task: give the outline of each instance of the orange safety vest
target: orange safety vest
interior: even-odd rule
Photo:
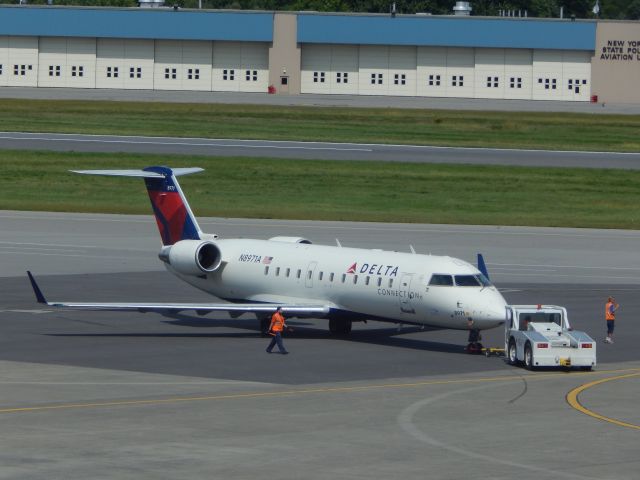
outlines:
[[[605,318],[608,322],[609,321],[615,320],[615,312],[612,312],[613,302],[608,302],[605,307]]]
[[[274,332],[282,332],[284,327],[285,321],[283,315],[277,312],[275,312],[272,317],[271,320],[270,330]]]

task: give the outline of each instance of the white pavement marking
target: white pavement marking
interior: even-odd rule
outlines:
[[[575,479],[596,478],[594,477],[587,477],[583,474],[574,474],[516,462],[483,454],[445,443],[434,438],[423,431],[415,424],[414,417],[417,412],[424,407],[430,404],[438,402],[452,396],[466,394],[473,391],[485,388],[495,388],[497,384],[490,384],[457,390],[430,397],[412,404],[406,408],[398,415],[397,419],[399,424],[404,431],[419,440],[430,445],[444,449],[459,455],[492,463],[496,463],[508,466],[564,478]]]

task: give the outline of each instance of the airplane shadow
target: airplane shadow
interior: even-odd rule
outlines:
[[[443,330],[439,328],[408,326],[403,326],[400,330],[396,327],[387,327],[360,329],[356,328],[348,335],[331,335],[326,327],[320,327],[314,322],[297,319],[286,321],[295,331],[286,333],[285,337],[300,339],[329,339],[347,342],[386,346],[392,346],[400,348],[456,354],[468,355],[464,350],[464,343],[466,333],[461,332],[461,344],[456,344],[431,341],[405,337],[414,333]],[[48,334],[50,336],[73,337],[91,337],[172,338],[254,338],[261,337],[256,319],[205,318],[193,315],[179,314],[164,314],[166,324],[200,329],[227,328],[246,330],[246,332],[233,332],[163,333],[159,332],[125,333],[96,333]]]

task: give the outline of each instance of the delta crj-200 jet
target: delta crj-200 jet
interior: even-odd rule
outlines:
[[[279,306],[288,317],[327,318],[331,333],[349,333],[354,321],[372,320],[455,329],[467,329],[467,319],[473,318],[475,327],[482,329],[496,327],[504,322],[506,301],[489,280],[482,256],[478,255],[478,269],[463,260],[450,257],[380,250],[317,245],[304,238],[280,236],[266,240],[248,239],[222,239],[215,235],[202,232],[178,183],[177,176],[200,172],[202,168],[173,168],[155,166],[139,170],[87,170],[74,172],[84,174],[144,178],[162,240],[159,257],[169,271],[191,285],[231,303],[84,303],[47,301],[30,273],[28,273],[38,301],[51,306],[71,309],[175,313],[194,310],[199,315],[217,311],[226,311],[234,318],[244,313],[255,313],[265,331],[271,313]]]

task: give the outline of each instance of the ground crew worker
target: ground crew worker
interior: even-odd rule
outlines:
[[[469,331],[468,342],[466,349],[468,353],[481,353],[482,349],[480,330],[476,327],[472,318],[469,318],[467,322],[468,327]]]
[[[615,299],[610,296],[605,306],[605,316],[607,327],[607,336],[604,341],[606,343],[614,343],[612,338],[613,336],[615,320],[615,311],[619,308],[619,304],[615,303]]]
[[[282,332],[286,327],[285,319],[282,313],[282,308],[278,307],[276,311],[271,318],[271,323],[269,329],[269,334],[274,336],[266,350],[267,353],[272,353],[273,347],[277,344],[279,350],[281,354],[287,354],[289,353],[285,348],[282,341]]]

